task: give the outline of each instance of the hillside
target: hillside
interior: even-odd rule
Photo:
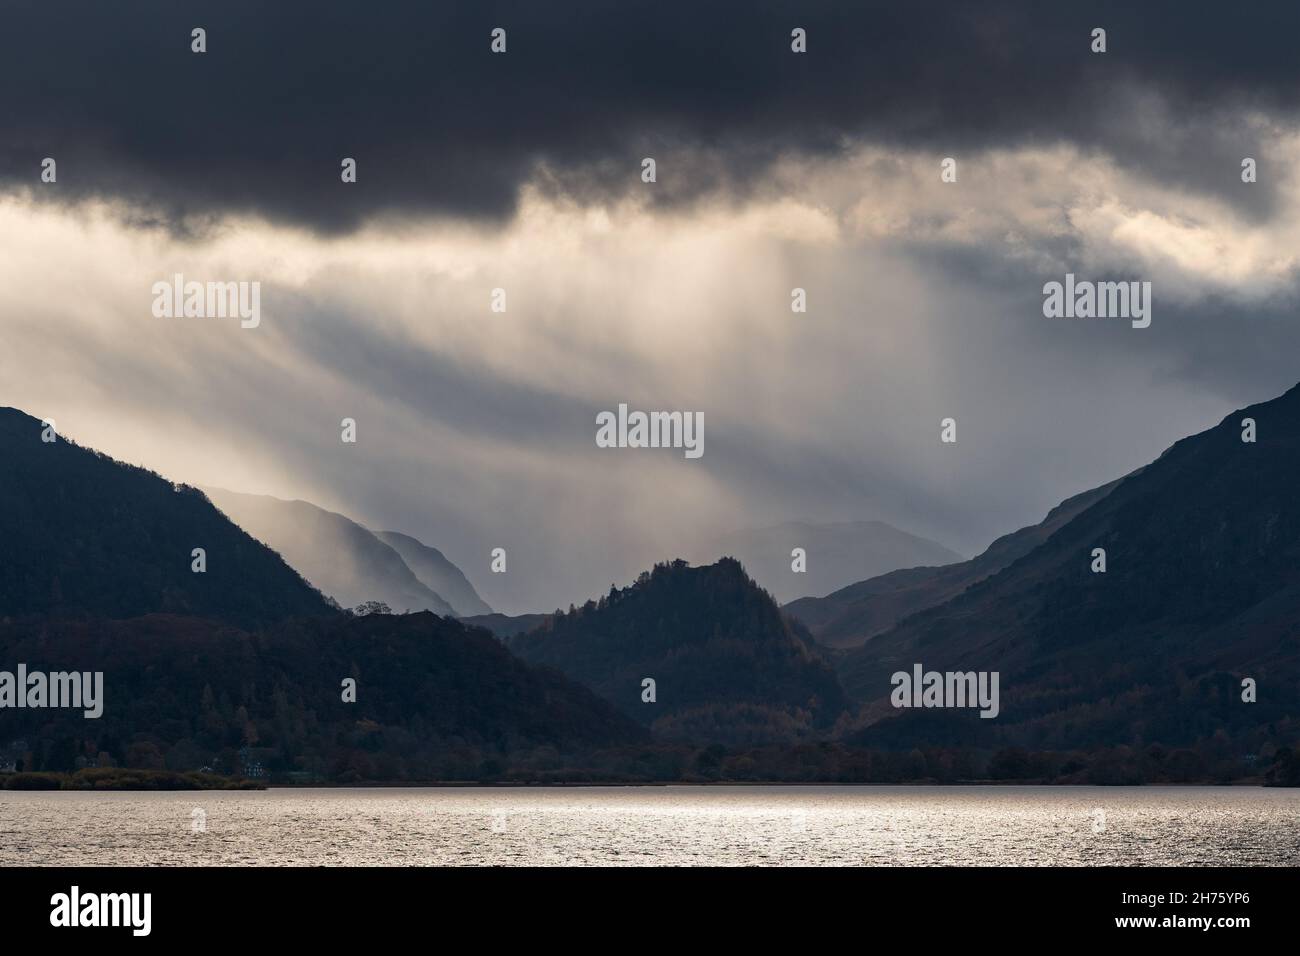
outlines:
[[[462,571],[436,548],[424,544],[412,536],[392,531],[374,531],[374,535],[397,552],[419,581],[448,603],[457,616],[492,615],[492,609],[478,594]]]
[[[832,671],[807,640],[733,558],[695,569],[680,561],[657,565],[628,588],[614,589],[600,600],[549,618],[540,628],[507,641],[510,647],[529,661],[551,665],[593,689],[621,710],[668,738],[731,742],[793,740],[831,723],[842,711],[842,693]],[[643,702],[643,680],[655,680],[656,702]]]
[[[268,496],[244,494],[211,487],[206,491],[214,503],[250,534],[276,550],[310,582],[345,608],[353,608],[367,601],[381,601],[395,612],[428,610],[447,617],[456,615],[450,603],[419,580],[397,551],[348,517],[300,500],[287,501]]]
[[[121,463],[61,436],[54,442],[43,442],[41,421],[10,407],[0,409],[0,618],[33,615],[123,618],[159,612],[201,616],[251,626],[292,616],[332,613],[326,601],[274,552],[232,523],[197,489],[174,484],[145,469]],[[206,572],[191,570],[195,547],[206,551]]]
[[[1233,413],[1212,429],[1183,440],[1067,521],[1034,550],[947,602],[914,615],[843,656],[840,671],[848,692],[867,704],[857,742],[903,744],[910,741],[1038,747],[1195,743],[1252,754],[1264,743],[1290,743],[1297,733],[1300,671],[1300,509],[1294,477],[1300,472],[1300,387],[1279,398]],[[927,670],[997,670],[1001,676],[1001,716],[983,721],[970,712],[894,710],[888,702],[890,674],[920,661]],[[1241,420],[1250,416],[1257,421],[1258,442],[1241,441]],[[1241,679],[1258,682],[1258,703],[1241,701]],[[1091,571],[1094,548],[1106,549],[1106,572]]]
[[[841,648],[858,646],[912,614],[951,599],[973,584],[988,577],[1027,554],[1080,512],[1110,492],[1118,482],[1112,482],[1068,499],[1051,510],[1042,522],[1000,537],[978,556],[970,560],[938,566],[905,568],[862,581],[820,598],[804,598],[785,605],[783,610],[803,623],[821,644]]]
[[[124,621],[0,626],[0,660],[25,662],[29,669],[104,671],[104,716],[86,721],[77,710],[6,710],[4,744],[22,739],[29,769],[69,771],[80,757],[134,767],[186,771],[210,765],[222,773],[243,773],[245,761],[257,761],[271,774],[299,773],[323,780],[478,780],[506,760],[543,747],[556,758],[591,748],[642,742],[647,733],[590,692],[555,673],[525,665],[487,633],[429,613],[300,619],[257,634],[196,619],[159,615]],[[342,701],[342,679],[356,680],[355,703]]]

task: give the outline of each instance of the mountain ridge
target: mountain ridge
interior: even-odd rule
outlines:
[[[1212,427],[1181,440],[1065,522],[1033,550],[944,603],[922,610],[837,659],[847,693],[863,703],[857,743],[902,745],[908,740],[1056,747],[1149,740],[1251,748],[1293,737],[1297,730],[1296,687],[1300,680],[1300,510],[1295,499],[1293,477],[1300,469],[1300,391],[1300,385],[1275,398],[1236,410]],[[888,704],[890,673],[918,662],[937,670],[997,670],[1003,677],[1002,715],[997,721],[961,720],[962,715],[898,711]],[[1258,699],[1247,703],[1242,696],[1245,678],[1260,682]],[[1242,441],[1242,418],[1256,419],[1257,441]],[[1097,571],[1095,548],[1105,550],[1105,571]]]
[[[491,615],[494,611],[479,595],[460,568],[444,556],[440,550],[424,543],[410,535],[393,531],[371,531],[377,538],[395,550],[420,581],[450,605],[454,614],[460,618]]]
[[[736,559],[728,558],[695,569],[682,560],[658,564],[624,589],[613,588],[603,599],[547,617],[539,628],[506,640],[507,645],[527,661],[552,666],[591,688],[628,715],[651,727],[658,735],[726,742],[800,739],[829,728],[843,710],[843,694],[832,670],[796,623],[782,615],[771,596],[756,585]],[[654,680],[655,700],[646,700],[646,679]]]
[[[818,641],[830,647],[843,648],[858,646],[912,614],[944,602],[1026,554],[1076,514],[1110,492],[1122,478],[1072,496],[1050,509],[1043,521],[1000,536],[982,553],[971,559],[947,565],[909,568],[893,571],[853,584],[820,598],[803,598],[783,605],[783,610],[803,623]]]
[[[334,613],[325,598],[276,553],[229,520],[201,490],[170,481],[145,468],[121,462],[60,435],[52,442],[43,441],[43,422],[17,409],[0,407],[0,611],[0,616],[46,615],[124,618],[159,612],[184,613],[252,626],[296,616]],[[194,571],[195,549],[203,549],[204,571]]]
[[[216,505],[240,526],[284,556],[285,560],[322,591],[344,607],[355,607],[367,601],[380,601],[396,612],[428,610],[443,616],[457,616],[450,602],[421,582],[397,551],[355,520],[301,499],[282,499],[266,495],[254,495],[213,487],[204,489]]]

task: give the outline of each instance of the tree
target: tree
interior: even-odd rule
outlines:
[[[1278,749],[1272,766],[1267,773],[1266,782],[1267,786],[1300,787],[1300,755],[1285,746]]]

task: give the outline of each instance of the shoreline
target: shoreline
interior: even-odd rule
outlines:
[[[578,781],[566,782],[470,781],[394,781],[286,783],[223,777],[207,774],[96,768],[93,772],[81,771],[69,775],[44,772],[0,774],[0,792],[173,792],[341,790],[527,790],[711,788],[754,789],[774,788],[841,789],[1006,789],[1023,788],[1046,789],[1271,789],[1285,790],[1294,788],[1267,785],[1262,777],[1225,782],[1152,782],[1113,784],[1078,782],[1046,782],[1039,780],[978,780],[947,782],[928,780],[892,782],[796,781]]]

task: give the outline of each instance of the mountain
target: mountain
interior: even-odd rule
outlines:
[[[785,605],[783,610],[804,624],[820,643],[839,648],[858,646],[911,614],[947,601],[975,583],[995,573],[1031,551],[1077,514],[1110,492],[1118,482],[1111,483],[1074,496],[1051,510],[1043,521],[996,539],[981,555],[969,560],[935,567],[915,567],[894,571],[845,587],[822,598],[803,598]]]
[[[1212,429],[1179,441],[1148,466],[1128,476],[1061,525],[1033,550],[949,600],[911,616],[841,658],[840,672],[847,691],[865,703],[857,743],[906,746],[919,740],[975,746],[1008,745],[1043,749],[1099,745],[1190,744],[1238,755],[1293,743],[1300,726],[1300,509],[1295,480],[1300,471],[1300,385],[1276,399],[1233,413]],[[894,709],[889,702],[891,674],[919,663],[934,671],[996,671],[1000,674],[1001,714],[995,719],[979,719],[972,711]],[[1242,441],[1242,420],[1256,421],[1258,442]],[[1257,703],[1242,700],[1245,678],[1257,681]],[[1093,572],[1094,549],[1105,549],[1105,572]]]
[[[476,780],[497,775],[509,763],[540,758],[557,761],[592,748],[642,744],[648,736],[644,729],[584,688],[549,670],[532,667],[513,656],[491,634],[427,612],[405,615],[330,616],[282,622],[256,634],[194,618],[158,615],[116,622],[31,622],[0,624],[0,660],[25,662],[30,672],[76,669],[103,672],[103,715],[87,721],[78,709],[7,709],[3,742],[22,740],[26,769],[69,771],[79,755],[147,769],[193,770],[208,764],[223,773],[241,772],[253,760],[278,779],[292,773],[339,782],[362,780]],[[343,679],[355,680],[355,702],[343,701]]]
[[[333,613],[325,600],[276,553],[238,528],[197,489],[175,484],[147,470],[119,462],[59,435],[53,442],[42,441],[42,422],[15,409],[0,407],[0,617],[35,615],[122,618],[157,612],[185,613],[253,627],[290,616]],[[206,572],[192,570],[194,548],[205,550]]]
[[[485,628],[498,637],[503,639],[526,633],[543,625],[549,615],[543,614],[524,614],[511,616],[500,613],[479,614],[460,618],[465,625]]]
[[[843,696],[833,672],[798,627],[782,615],[773,600],[748,577],[738,560],[724,559],[711,566],[692,568],[683,561],[657,565],[626,589],[613,589],[599,601],[549,617],[539,629],[509,639],[508,646],[530,662],[550,665],[590,687],[621,710],[667,738],[736,743],[796,739],[828,726],[842,712]],[[654,679],[655,702],[643,701],[643,680]]]
[[[444,599],[453,609],[456,616],[491,615],[493,610],[478,594],[460,569],[435,548],[431,547],[408,535],[391,531],[375,531],[374,535],[397,552],[419,581]]]
[[[897,569],[928,565],[941,565],[961,561],[962,556],[938,543],[907,533],[879,520],[823,524],[790,522],[766,528],[742,530],[723,537],[709,550],[708,559],[727,554],[736,557],[759,584],[783,603],[802,597],[824,595],[850,584]],[[807,557],[807,571],[797,573],[792,570],[792,549],[803,548]]]
[[[446,600],[420,581],[398,552],[365,528],[346,517],[301,500],[287,501],[268,496],[237,493],[212,487],[206,491],[214,503],[238,525],[280,553],[305,578],[344,607],[354,607],[366,601],[381,601],[395,612],[427,610],[443,616],[455,616],[455,610]]]

